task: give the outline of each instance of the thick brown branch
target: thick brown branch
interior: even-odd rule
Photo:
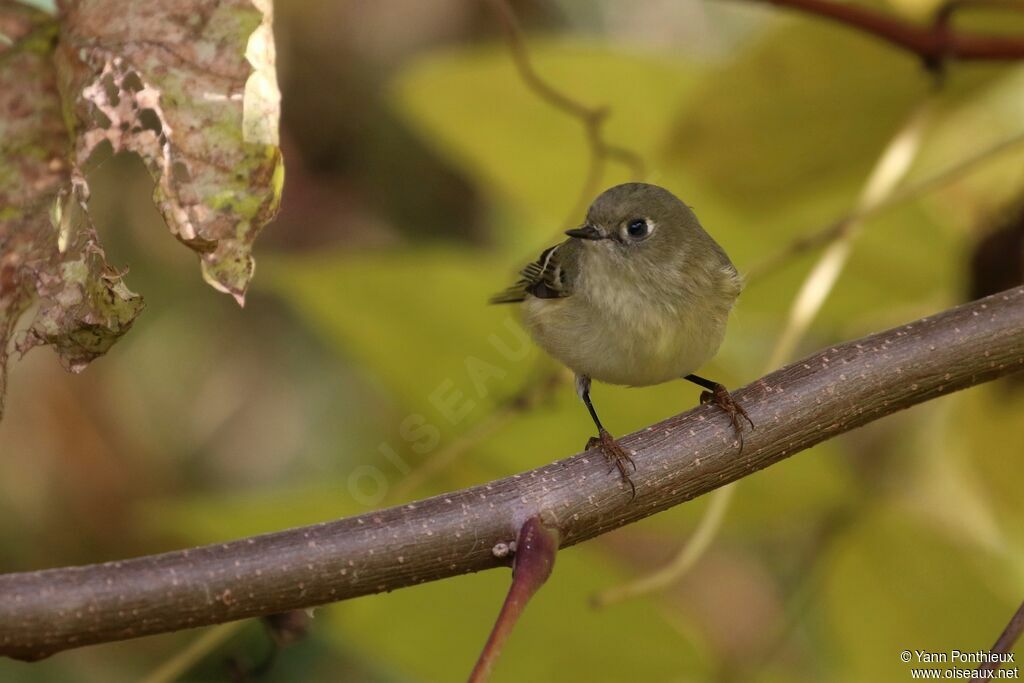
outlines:
[[[910,324],[822,351],[758,380],[733,394],[757,425],[739,455],[729,420],[712,404],[699,407],[624,438],[622,444],[636,453],[635,501],[616,476],[609,476],[603,455],[591,451],[488,484],[365,515],[226,543],[112,563],[0,575],[0,654],[26,659],[40,658],[67,648],[287,611],[505,565],[493,547],[513,540],[524,522],[535,515],[560,532],[561,547],[573,545],[691,499],[768,466],[817,443],[905,408],[1024,368],[1024,286]]]
[[[936,64],[947,58],[961,60],[1015,60],[1024,58],[1024,37],[974,34],[955,31],[949,28],[945,20],[938,21],[932,26],[911,23],[893,15],[863,6],[834,2],[830,0],[752,0],[794,9],[831,20],[875,36],[895,46],[914,53],[929,63]]]

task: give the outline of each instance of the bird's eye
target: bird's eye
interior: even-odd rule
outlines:
[[[629,237],[635,240],[645,238],[650,232],[650,224],[644,219],[631,219],[626,226],[626,232]]]

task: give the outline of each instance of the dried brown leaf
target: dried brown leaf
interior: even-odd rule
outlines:
[[[128,150],[139,154],[155,180],[154,200],[174,236],[199,254],[204,277],[214,287],[232,294],[241,304],[253,271],[252,244],[259,230],[276,214],[284,169],[277,144],[279,97],[276,81],[269,0],[175,0],[155,2],[112,0],[84,0],[66,4],[57,63],[63,93],[78,125],[75,161],[82,167],[101,143],[108,142],[115,151]]]
[[[154,200],[175,237],[198,253],[206,281],[242,302],[253,271],[252,242],[277,209],[283,177],[278,135],[279,94],[276,83],[270,0],[171,0],[165,2],[90,0],[63,3],[59,20],[10,0],[0,0],[0,415],[9,341],[22,314],[37,302],[39,310],[15,345],[22,353],[39,344],[54,345],[67,369],[78,371],[112,345],[141,311],[142,299],[124,286],[121,274],[107,264],[88,213],[89,186],[81,171],[100,145],[140,154],[155,181]]]
[[[67,160],[68,141],[52,58],[57,29],[50,16],[15,3],[0,2],[0,209],[0,415],[2,411],[8,344],[20,316],[38,300],[38,312],[17,346],[23,351],[39,343],[53,343],[67,368],[78,371],[90,360],[103,353],[129,326],[142,307],[142,300],[124,286],[119,275],[107,264],[83,205],[85,185],[72,180],[73,172]]]

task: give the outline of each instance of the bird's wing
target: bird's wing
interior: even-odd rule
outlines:
[[[514,303],[523,301],[528,294],[538,298],[559,298],[571,295],[572,276],[571,278],[572,253],[571,240],[545,249],[536,260],[525,267],[520,273],[520,278],[514,285],[492,297],[489,303]]]

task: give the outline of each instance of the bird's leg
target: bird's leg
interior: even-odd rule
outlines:
[[[586,446],[587,450],[599,446],[612,468],[617,469],[623,481],[629,485],[631,490],[631,499],[636,497],[636,488],[630,477],[627,465],[636,471],[635,463],[629,454],[603,426],[592,403],[589,393],[591,381],[589,377],[582,375],[576,375],[576,382],[577,392],[587,408],[598,430],[598,436],[589,438]]]
[[[689,374],[683,378],[706,389],[700,394],[700,404],[713,403],[727,414],[739,440],[739,449],[742,453],[743,445],[743,439],[742,428],[740,424],[740,417],[746,420],[752,431],[754,428],[754,424],[742,406],[736,402],[724,385],[693,374]]]

